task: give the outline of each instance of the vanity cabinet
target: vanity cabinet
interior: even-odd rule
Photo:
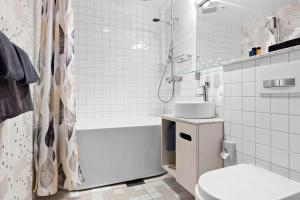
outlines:
[[[223,119],[196,119],[194,120],[182,119],[169,116],[164,116],[162,120],[162,167],[173,176],[176,178],[176,181],[192,194],[194,194],[194,190],[198,180],[201,175],[206,172],[223,167],[223,161],[220,156],[223,139]],[[176,151],[167,151],[166,148],[168,124],[176,122]]]

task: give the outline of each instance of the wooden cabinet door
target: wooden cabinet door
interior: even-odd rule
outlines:
[[[220,154],[222,150],[222,144],[224,136],[223,135],[223,123],[217,123],[215,124],[204,124],[199,126],[198,131],[199,132],[198,137],[198,171],[198,175],[200,176],[205,173],[212,170],[218,169],[223,167],[223,161],[221,158]]]
[[[197,126],[185,123],[177,122],[176,127],[176,181],[180,184],[191,193],[194,194],[194,190],[197,183],[198,175],[197,146],[197,140],[198,142],[197,133]]]

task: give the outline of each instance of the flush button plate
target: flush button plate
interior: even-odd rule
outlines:
[[[289,78],[287,79],[281,79],[265,80],[263,82],[263,87],[266,88],[270,88],[287,87],[294,87],[295,85],[295,78]]]

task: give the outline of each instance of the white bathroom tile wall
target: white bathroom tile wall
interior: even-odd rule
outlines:
[[[242,26],[228,23],[226,24],[221,24],[216,20],[201,14],[198,14],[197,19],[197,64],[198,68],[203,69],[208,68],[214,66],[219,66],[223,61],[227,61],[232,59],[236,59],[240,58],[241,54],[241,27]],[[200,13],[202,11],[197,11]]]
[[[199,89],[196,82],[194,72],[196,68],[196,10],[194,5],[191,1],[173,0],[174,12],[174,17],[179,19],[175,21],[174,38],[174,55],[175,57],[186,54],[187,55],[192,55],[191,60],[181,63],[175,63],[175,74],[183,77],[182,81],[176,83],[175,88],[175,92],[174,99],[169,103],[165,105],[165,113],[173,113],[173,102],[177,101],[194,100],[198,100],[202,101],[202,98],[196,97],[197,90]],[[170,39],[170,27],[163,24],[163,35],[162,62],[165,63],[167,58],[171,40]],[[164,81],[163,82],[164,99],[169,99],[172,93],[172,86]],[[171,15],[170,10],[170,4],[167,4],[162,10],[162,17],[169,20]],[[171,76],[170,65],[169,65],[167,70],[166,77]]]
[[[21,200],[32,200],[33,162],[33,112],[29,112],[0,123],[0,200],[7,200],[17,199]],[[9,39],[27,52],[32,62],[34,63],[34,52],[35,48],[34,39],[34,0],[22,0],[14,1],[0,0],[0,29]]]
[[[198,94],[204,93],[201,87],[207,80],[210,84],[208,91],[209,101],[216,103],[216,114],[221,117],[225,117],[223,97],[224,96],[223,71],[222,67],[217,68],[210,70],[201,71],[201,80],[199,81],[195,80],[195,76],[194,71],[196,70],[197,56],[196,52],[197,34],[197,15],[194,3],[193,1],[174,0],[174,16],[179,19],[175,24],[174,42],[175,50],[174,54],[177,56],[184,54],[192,55],[191,61],[180,64],[175,63],[175,70],[177,75],[181,75],[183,78],[182,82],[176,83],[175,97],[174,100],[165,106],[165,113],[173,113],[173,101],[191,101],[194,100],[199,101],[203,101],[203,97]],[[165,62],[170,44],[170,36],[169,27],[164,26],[163,43],[163,51],[162,62]],[[164,83],[164,96],[166,100],[172,93],[170,85]],[[166,6],[163,10],[162,14],[166,19],[170,19],[170,7]],[[215,29],[221,34],[227,28],[219,26]],[[210,55],[217,52],[223,52],[221,47],[214,51],[211,47]],[[215,40],[215,44],[221,40],[225,43],[230,39],[226,36],[226,41],[221,39],[220,37]],[[209,61],[209,55],[205,54],[206,60]],[[170,74],[169,70],[166,74]]]
[[[290,55],[295,55],[294,51],[271,57],[269,56],[251,61],[254,65],[248,68],[249,62],[246,64],[243,62],[230,67],[225,65],[224,77],[226,77],[225,91],[225,97],[228,98],[227,106],[225,106],[226,126],[226,137],[237,142],[237,151],[241,158],[239,162],[247,163],[252,162],[257,165],[295,180],[299,180],[300,174],[300,113],[298,108],[300,104],[299,94],[267,95],[261,95],[256,90],[259,83],[256,78],[256,69],[263,65],[281,62],[294,62],[297,58]],[[227,91],[226,88],[231,88]]]
[[[289,150],[289,134],[285,132],[273,131],[271,131],[271,146],[275,148],[278,148],[284,150]]]
[[[161,63],[161,46],[162,40],[160,24],[151,22],[153,18],[159,16],[159,11],[153,9],[148,3],[128,3],[127,1],[107,0],[74,0],[73,3],[77,14],[75,20],[75,44],[76,66],[77,88],[77,115],[78,119],[97,119],[106,120],[127,117],[133,117],[145,115],[158,115],[163,113],[164,109],[164,105],[157,100],[156,94],[160,76],[162,72]]]

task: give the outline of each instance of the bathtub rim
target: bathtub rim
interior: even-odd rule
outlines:
[[[82,120],[78,122],[77,121],[76,130],[78,132],[82,132],[96,130],[111,129],[124,128],[139,127],[160,126],[161,126],[161,117],[151,117],[153,116],[147,117],[143,116],[143,117],[138,118],[133,118],[125,119],[127,118],[122,119],[106,120]]]

